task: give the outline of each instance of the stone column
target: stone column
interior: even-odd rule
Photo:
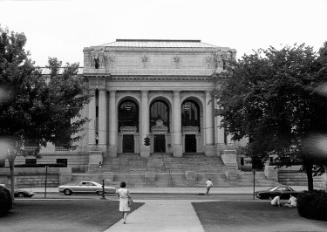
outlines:
[[[181,107],[180,92],[178,91],[174,91],[173,96],[173,110],[172,108],[173,116],[173,126],[172,130],[173,136],[173,155],[176,157],[182,157],[182,146],[181,139],[182,141],[181,134]]]
[[[99,89],[99,101],[98,108],[99,112],[98,117],[99,117],[98,124],[98,129],[99,143],[98,145],[101,150],[101,151],[106,152],[107,150],[107,106],[108,108],[107,99],[107,93],[105,89],[101,89],[100,91]]]
[[[116,157],[117,155],[117,120],[116,101],[116,91],[110,91],[109,102],[109,155],[113,157]]]
[[[140,128],[140,155],[143,157],[149,157],[150,153],[150,146],[144,146],[144,138],[148,136],[149,134],[149,112],[148,95],[148,91],[142,91],[141,94],[141,106],[140,119],[141,123]]]
[[[207,156],[211,156],[216,155],[216,150],[214,144],[213,137],[214,133],[213,120],[213,99],[209,91],[206,91],[205,100],[206,105],[205,108],[206,109],[205,116],[206,120],[205,127],[205,132],[206,134],[205,139],[206,143],[205,152]]]
[[[88,116],[89,120],[88,125],[88,142],[89,150],[93,150],[95,148],[96,142],[96,126],[95,128],[96,120],[96,102],[95,91],[94,89],[90,89],[90,96],[91,94],[90,100],[88,104]]]
[[[89,156],[88,169],[91,170],[98,166],[99,162],[102,162],[103,160],[102,152],[98,150],[98,146],[96,144],[96,103],[95,90],[90,90],[90,94],[93,96],[90,98],[89,107],[89,112],[88,117],[90,121],[89,122],[88,133],[88,137],[89,143],[88,141],[89,151]]]

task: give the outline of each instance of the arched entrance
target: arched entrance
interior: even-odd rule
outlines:
[[[138,131],[139,119],[139,111],[138,106],[133,99],[126,99],[119,104],[118,113],[118,118],[119,132],[122,137],[122,152],[125,153],[135,153],[135,135]]]
[[[150,126],[151,132],[153,136],[153,152],[156,153],[165,153],[167,150],[167,144],[166,142],[167,138],[167,134],[169,131],[170,120],[169,113],[169,106],[166,101],[160,99],[152,102],[150,106]]]
[[[199,139],[200,125],[200,108],[196,101],[189,99],[188,99],[183,102],[181,107],[182,107],[181,111],[182,115],[182,124],[184,136],[184,152],[187,153],[194,153],[198,151],[197,145],[198,137]]]

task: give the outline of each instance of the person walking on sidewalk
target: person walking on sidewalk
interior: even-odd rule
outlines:
[[[211,188],[213,187],[213,183],[209,177],[206,182],[206,195],[208,195]]]
[[[129,201],[131,198],[129,190],[126,188],[126,184],[125,182],[121,182],[120,187],[117,191],[117,194],[119,198],[119,211],[122,212],[123,222],[125,225],[126,223],[127,217],[129,210],[130,212]]]

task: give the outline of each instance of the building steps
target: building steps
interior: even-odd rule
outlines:
[[[278,175],[278,182],[282,184],[294,186],[307,186],[307,176],[305,172],[298,170],[279,170]],[[325,185],[324,183],[324,179],[320,176],[314,176],[313,179],[313,183],[315,188],[320,188],[320,187]]]
[[[116,157],[106,157],[101,168],[96,166],[91,167],[87,173],[83,174],[73,174],[73,181],[80,181],[83,177],[97,181],[105,180],[107,184],[118,186],[121,181],[125,181],[131,187],[135,186],[178,187],[204,187],[206,179],[209,178],[213,181],[214,186],[224,187],[235,186],[247,186],[252,185],[253,180],[252,173],[243,172],[233,167],[226,167],[219,156],[209,157],[201,153],[184,154],[183,157],[174,157],[170,154],[156,153],[147,158],[141,157],[137,154],[120,154]],[[274,184],[272,180],[267,180],[263,173],[256,174],[256,184],[263,186],[270,186]]]

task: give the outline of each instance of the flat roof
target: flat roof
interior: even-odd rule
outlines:
[[[95,47],[136,47],[143,48],[141,47],[156,48],[217,48],[217,46],[206,43],[201,42],[201,40],[183,40],[163,39],[116,39],[116,41],[109,43],[103,44]]]

